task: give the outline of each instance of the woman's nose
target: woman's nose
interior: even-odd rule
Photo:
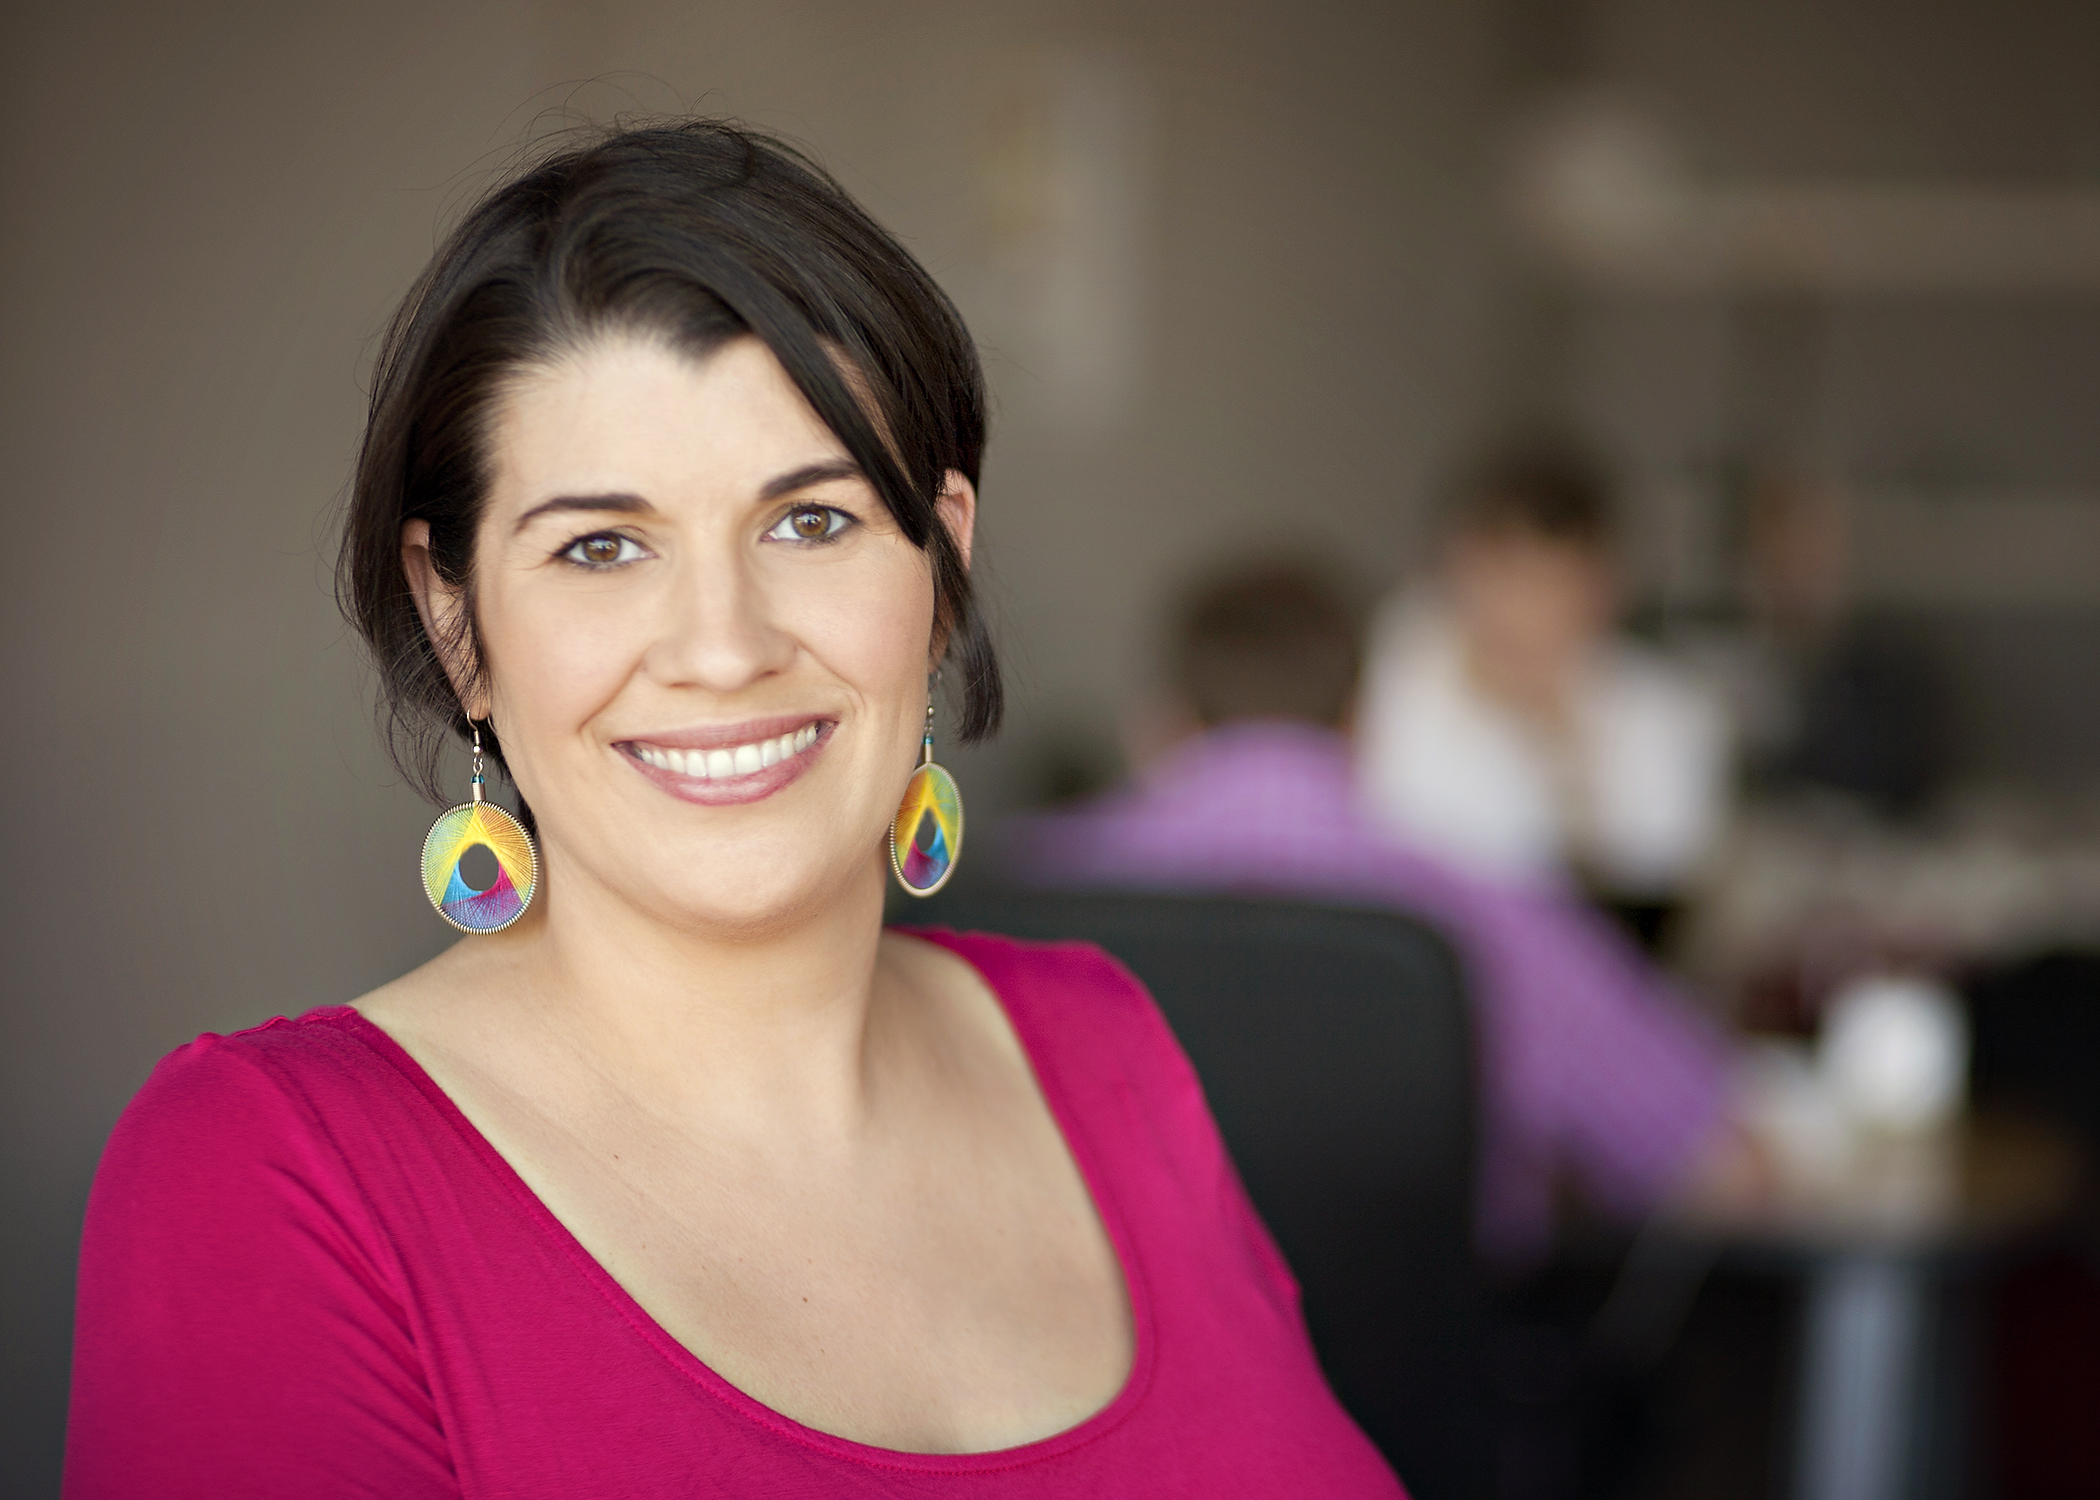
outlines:
[[[648,657],[649,673],[667,686],[696,686],[722,695],[735,692],[787,665],[795,652],[793,637],[775,620],[760,579],[743,560],[733,556],[694,557],[676,571],[665,605],[662,625]]]

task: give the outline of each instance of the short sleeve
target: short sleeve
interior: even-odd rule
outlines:
[[[432,1500],[460,1494],[390,1252],[336,1147],[262,1045],[269,1028],[228,1038],[207,1035],[165,1059],[121,1119],[104,1153],[89,1201],[81,1259],[65,1493],[69,1500],[154,1496],[161,1500],[299,1496],[304,1500]]]

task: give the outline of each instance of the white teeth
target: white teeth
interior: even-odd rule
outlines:
[[[648,765],[698,779],[723,779],[748,775],[777,764],[812,747],[819,736],[820,725],[812,724],[774,738],[725,749],[707,750],[682,750],[635,742],[636,756]]]

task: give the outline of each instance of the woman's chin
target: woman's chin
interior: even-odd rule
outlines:
[[[675,927],[691,933],[730,936],[757,936],[792,928],[837,911],[852,899],[858,886],[870,882],[862,869],[800,868],[773,863],[769,869],[727,868],[711,878],[693,879],[691,873],[633,904]],[[878,876],[874,904],[880,905]]]

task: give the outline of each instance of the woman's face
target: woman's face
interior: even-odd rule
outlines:
[[[492,414],[490,490],[476,545],[475,595],[487,690],[468,711],[493,720],[517,785],[536,813],[554,903],[565,882],[586,882],[662,920],[696,928],[760,929],[813,910],[881,859],[881,841],[916,759],[933,656],[935,600],[929,557],[905,538],[838,438],[820,421],[762,342],[744,337],[697,361],[640,336],[608,335],[516,379]],[[939,508],[967,558],[975,505],[969,482],[952,473]],[[430,608],[457,609],[457,597],[430,592],[426,529],[404,531],[406,562]]]

